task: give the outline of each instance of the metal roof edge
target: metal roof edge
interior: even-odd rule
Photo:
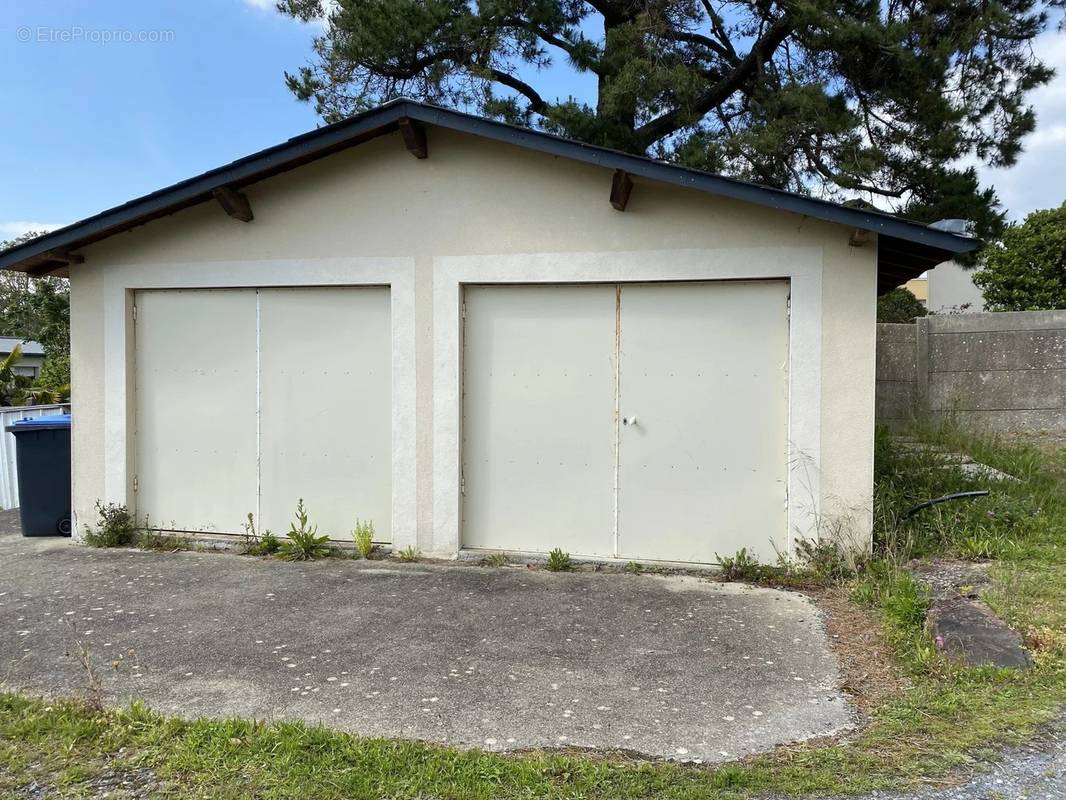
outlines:
[[[606,168],[624,170],[631,175],[869,231],[945,251],[947,255],[975,250],[980,244],[979,240],[935,229],[882,212],[868,211],[638,156],[407,99],[399,98],[348,119],[304,133],[242,158],[99,213],[0,253],[0,268],[8,268],[53,251],[78,248],[152,219],[211,198],[211,191],[222,186],[245,186],[387,132],[403,117],[420,122]]]

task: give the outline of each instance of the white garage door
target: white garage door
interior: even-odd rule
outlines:
[[[391,541],[391,364],[389,292],[388,288],[260,289],[261,435],[261,527],[287,532],[297,500],[302,497],[319,529],[333,538],[349,540],[357,518],[373,521],[379,542]]]
[[[163,529],[240,533],[249,512],[255,515],[258,529],[286,534],[298,499],[303,498],[320,532],[347,541],[357,518],[374,521],[378,541],[390,542],[391,494],[391,356],[388,288],[338,288],[138,291],[136,325],[137,509]]]
[[[613,548],[614,330],[616,291],[613,286],[467,288],[464,359],[465,381],[463,441],[465,494],[464,546],[540,552],[559,547],[575,553],[608,555]]]
[[[627,286],[621,290],[619,396],[622,421],[637,420],[620,428],[619,448],[618,557],[709,563],[744,547],[771,562],[787,545],[788,326],[787,309],[788,285],[784,282],[726,282],[714,284]]]
[[[166,529],[239,531],[247,513],[257,509],[256,378],[256,295],[254,290],[138,291],[135,344],[137,509],[140,515],[148,514],[153,525]]]
[[[788,283],[781,281],[559,287],[468,287],[464,339],[464,547],[542,552],[557,546],[578,555],[709,563],[744,546],[767,561],[787,544]]]

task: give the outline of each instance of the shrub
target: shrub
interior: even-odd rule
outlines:
[[[913,323],[916,317],[925,317],[928,312],[926,307],[907,289],[901,287],[891,290],[877,299],[877,323]]]
[[[573,567],[569,553],[566,553],[557,547],[548,553],[547,569],[554,572],[571,571]]]
[[[100,520],[97,528],[86,527],[84,542],[91,547],[126,547],[134,545],[137,541],[141,529],[135,517],[125,505],[116,503],[103,504],[97,500],[96,507]]]
[[[1066,308],[1066,202],[1058,208],[1038,210],[1029,214],[1022,223],[1009,226],[1004,233],[1000,242],[985,249],[984,266],[974,276],[974,283],[983,290],[986,308],[991,311],[1012,311]]]
[[[303,500],[299,499],[295,515],[296,522],[291,524],[288,539],[279,545],[279,555],[283,560],[296,561],[312,560],[330,555],[327,536],[317,534],[317,525],[309,526],[309,516],[305,508]]]
[[[639,562],[633,561],[629,561],[626,565],[625,569],[627,573],[632,574],[641,574],[643,571],[643,566]]]
[[[356,525],[352,532],[355,547],[358,554],[364,558],[369,558],[376,548],[373,542],[375,533],[374,526],[372,521],[363,522],[357,519]]]
[[[510,563],[510,559],[507,554],[500,552],[491,553],[479,559],[478,564],[487,567],[500,567],[505,566]]]
[[[412,546],[409,546],[404,548],[397,553],[397,558],[402,562],[408,563],[415,562],[420,558],[420,552]]]

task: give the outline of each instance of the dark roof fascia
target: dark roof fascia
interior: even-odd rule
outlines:
[[[212,199],[212,191],[223,186],[242,187],[392,131],[398,121],[406,116],[404,105],[395,103],[292,138],[282,143],[130,201],[46,234],[0,254],[0,268],[10,268],[21,262],[52,251],[77,248],[195,204]]]
[[[853,227],[943,252],[943,261],[955,254],[972,251],[980,245],[978,241],[879,212],[863,210],[674,165],[422,103],[400,99],[334,124],[311,131],[216,169],[149,194],[47,234],[0,254],[0,268],[13,268],[54,251],[72,250],[210,198],[213,190],[226,185],[239,188],[394,130],[399,119],[408,119],[610,169],[624,170],[631,175]]]

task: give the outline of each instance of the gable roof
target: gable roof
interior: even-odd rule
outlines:
[[[0,267],[37,274],[64,274],[68,264],[79,260],[71,251],[190,206],[213,199],[215,189],[239,188],[396,130],[403,119],[505,143],[723,197],[811,217],[878,234],[878,291],[885,291],[956,255],[977,249],[979,241],[875,211],[851,207],[637,156],[410,100],[401,99],[307,133],[56,230],[0,254]]]

